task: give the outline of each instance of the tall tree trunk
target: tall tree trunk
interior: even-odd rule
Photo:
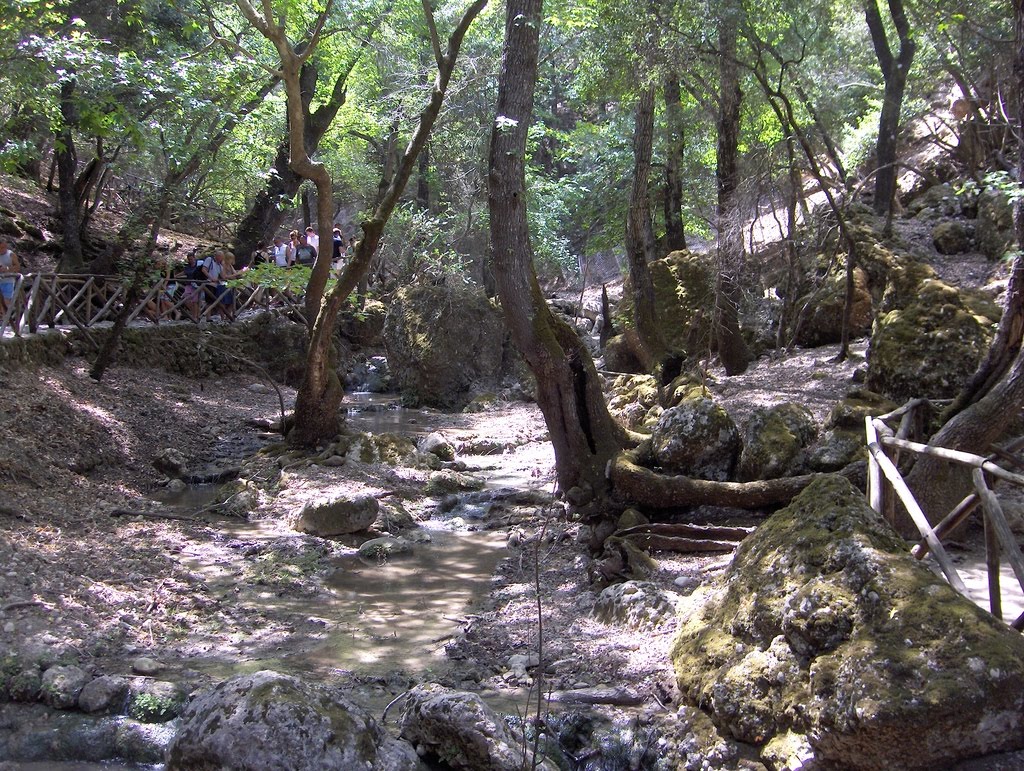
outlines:
[[[681,90],[679,78],[676,73],[671,73],[666,76],[664,86],[664,97],[666,112],[667,134],[665,169],[664,210],[666,248],[668,252],[687,249],[682,214],[682,182],[680,168],[685,145],[681,112]]]
[[[1024,257],[1018,252],[1013,262],[1005,305],[998,330],[986,358],[952,407],[959,408],[929,440],[929,444],[988,455],[989,446],[1002,438],[1011,424],[1007,416],[1018,414],[1024,405],[1024,351],[1021,347],[1021,338],[1024,333]],[[930,521],[936,524],[972,487],[969,472],[929,456],[921,456],[916,461],[907,481]],[[1014,74],[1017,86],[1018,152],[1018,175],[1024,175],[1024,40],[1024,0],[1013,0],[1015,31]],[[1019,200],[1015,203],[1014,220],[1018,244],[1024,244],[1024,203]],[[915,536],[917,531],[907,514],[901,511],[896,526],[906,536]]]
[[[59,105],[62,119],[62,126],[56,137],[57,147],[55,154],[59,185],[58,202],[62,224],[63,244],[63,254],[59,264],[59,270],[65,272],[81,272],[84,266],[78,203],[75,194],[75,183],[77,175],[77,156],[72,128],[77,125],[78,113],[74,100],[74,93],[76,89],[76,80],[74,75],[66,75],[61,84]]]
[[[747,368],[752,357],[740,330],[738,318],[740,301],[739,277],[742,273],[744,248],[737,198],[739,184],[738,155],[741,101],[742,97],[738,73],[736,8],[728,4],[719,22],[719,86],[718,146],[716,175],[718,194],[717,217],[718,241],[718,265],[714,319],[715,334],[719,356],[728,375],[742,374]]]
[[[525,176],[527,133],[531,122],[537,73],[539,36],[542,20],[542,0],[508,0],[496,119],[491,136],[489,163],[489,204],[493,263],[498,292],[512,339],[537,380],[538,403],[544,415],[554,448],[559,488],[579,503],[603,494],[607,487],[605,469],[620,447],[620,435],[607,410],[593,362],[576,333],[548,310],[536,277],[528,227]]]
[[[653,144],[655,87],[651,85],[641,91],[637,102],[633,140],[634,174],[627,217],[626,250],[634,311],[634,321],[639,342],[639,357],[645,369],[653,373],[658,367],[667,352],[656,318],[654,287],[648,264],[654,256],[654,242],[651,219],[649,189],[649,178]]]
[[[429,143],[421,152],[418,161],[418,165],[416,195],[416,204],[418,209],[425,212],[430,210],[430,193],[429,176],[430,162]]]
[[[884,82],[883,103],[880,118],[876,149],[878,171],[875,178],[874,209],[879,216],[891,215],[895,197],[897,173],[897,141],[902,104],[909,71],[917,47],[912,38],[902,0],[888,0],[889,12],[900,43],[898,54],[893,56],[876,0],[864,0],[865,17]]]

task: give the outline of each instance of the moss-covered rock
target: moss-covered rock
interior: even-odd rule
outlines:
[[[825,428],[845,428],[864,432],[866,416],[878,416],[894,410],[898,405],[880,394],[866,389],[854,389],[836,403],[830,411],[825,424]]]
[[[393,384],[399,388],[406,403],[413,406],[426,405],[448,408],[465,405],[471,391],[497,386],[508,368],[512,367],[511,349],[506,344],[506,333],[501,314],[480,290],[430,286],[419,286],[400,289],[391,301],[384,329],[384,338]]]
[[[647,375],[620,375],[611,382],[608,405],[610,413],[627,427],[633,429],[638,429],[644,426],[652,409],[659,406],[659,395],[657,382],[654,377]]]
[[[907,554],[907,545],[865,502],[862,494],[839,476],[823,476],[745,540],[719,583],[707,589],[682,624],[671,654],[679,686],[688,702],[705,708],[719,728],[737,739],[765,746],[776,759],[783,743],[810,748],[821,768],[896,769],[943,767],[954,759],[1024,746],[1024,638],[953,591],[944,581]]]
[[[714,301],[715,276],[712,262],[709,257],[683,250],[670,253],[665,258],[648,263],[655,296],[655,316],[670,351],[682,355],[694,355],[707,348]],[[634,313],[631,289],[627,282],[619,312],[628,324],[632,324]]]
[[[772,479],[799,471],[802,451],[816,438],[817,430],[812,414],[803,406],[787,402],[768,408],[758,408],[753,411],[743,427],[742,438],[743,448],[739,459],[738,476],[741,481]]]
[[[846,302],[846,278],[844,270],[832,270],[825,278],[822,284],[807,296],[800,299],[797,304],[805,310],[797,330],[796,341],[799,346],[816,347],[841,341],[844,311]],[[851,337],[863,336],[870,330],[873,317],[872,295],[869,290],[868,274],[862,268],[854,268],[854,298],[851,313]]]
[[[1005,193],[995,190],[986,190],[979,196],[977,221],[975,231],[978,250],[991,259],[1000,259],[1015,240],[1013,221],[1013,207]]]
[[[401,771],[421,768],[415,752],[409,744],[392,738],[365,712],[335,689],[268,671],[262,671],[229,679],[194,697],[181,715],[179,730],[167,752],[166,768],[170,771],[234,768],[238,769],[281,768],[309,771],[331,768],[373,771]]]
[[[975,316],[965,306],[957,290],[939,281],[925,280],[918,287],[915,301],[900,309],[890,311],[877,320],[872,336],[868,357],[867,386],[899,402],[915,396],[937,399],[953,397],[973,372],[987,349],[992,331],[992,320]]]
[[[932,231],[932,238],[934,246],[940,254],[949,255],[959,254],[967,251],[970,247],[970,234],[964,224],[958,220],[944,220],[935,225]]]
[[[689,399],[663,412],[652,434],[652,452],[656,463],[667,472],[686,475],[694,478],[723,481],[731,478],[740,450],[740,437],[734,422],[725,410],[709,398]]]
[[[382,346],[382,336],[388,309],[380,300],[367,299],[360,308],[354,308],[346,309],[339,318],[339,331],[341,335],[353,343],[360,346]]]

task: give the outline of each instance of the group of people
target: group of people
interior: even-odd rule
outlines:
[[[291,267],[297,264],[312,267],[320,250],[319,237],[315,229],[310,226],[303,232],[292,230],[287,243],[281,236],[275,237],[270,252],[273,263],[279,267]],[[356,240],[353,235],[346,242],[339,225],[335,224],[332,233],[332,264],[336,270],[341,268],[354,252]]]
[[[166,289],[151,305],[146,312],[152,317],[163,316],[178,317],[178,308],[184,308],[186,315],[193,321],[218,316],[229,321],[235,320],[235,292],[224,283],[242,275],[247,268],[236,269],[234,255],[230,252],[218,249],[206,258],[197,258],[195,253],[189,254],[186,263],[179,266],[169,265],[164,269],[167,280]]]

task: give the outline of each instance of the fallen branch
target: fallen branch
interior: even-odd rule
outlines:
[[[596,687],[592,688],[564,691],[556,691],[551,693],[549,699],[552,703],[586,705],[636,706],[644,703],[646,699],[636,692],[630,689],[621,687]]]
[[[635,453],[627,451],[618,455],[609,468],[609,476],[616,494],[621,498],[643,507],[659,509],[709,505],[751,509],[759,509],[787,504],[819,475],[813,474],[750,482],[724,482],[694,479],[686,476],[661,474],[637,464]],[[848,478],[856,478],[863,473],[863,464],[853,463],[838,473]]]
[[[644,534],[690,538],[703,538],[731,540],[741,540],[757,529],[752,527],[701,525],[686,523],[673,524],[669,523],[650,523],[619,530],[614,534],[623,537]]]
[[[42,601],[30,600],[19,600],[7,604],[0,608],[0,611],[5,613],[12,610],[31,607],[43,607],[46,605]]]
[[[642,549],[646,550],[669,551],[681,553],[700,552],[711,552],[726,553],[731,552],[737,547],[737,542],[729,541],[667,536],[652,534],[635,534],[627,537],[630,542]]]

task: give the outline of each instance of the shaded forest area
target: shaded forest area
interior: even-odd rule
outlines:
[[[899,503],[877,517],[865,504],[864,420],[920,399],[898,437],[1004,460],[1017,470],[1024,378],[1020,190],[1024,108],[1024,8],[930,0],[754,3],[469,2],[8,3],[0,22],[2,232],[26,273],[115,274],[126,292],[111,329],[68,336],[64,347],[10,341],[0,374],[25,397],[10,400],[0,471],[13,485],[0,514],[9,533],[0,663],[0,760],[124,759],[182,769],[210,765],[405,768],[918,768],[1022,748],[1023,709],[1008,696],[1024,678],[1024,642],[905,555],[920,528]],[[235,325],[129,323],[133,303],[188,259],[230,251],[244,284],[301,294],[301,306],[248,314]],[[421,611],[456,625],[415,632],[410,618],[359,619],[376,582],[344,590],[342,574],[395,570],[405,555],[448,551],[458,561],[416,571],[495,576],[478,604]],[[935,457],[902,455],[900,467],[932,525],[966,502],[977,479]],[[87,724],[94,755],[29,750],[50,718],[40,705],[137,720],[138,741]],[[409,412],[394,433],[367,426],[357,391],[398,392]],[[308,267],[274,268],[273,238],[310,227],[323,247]],[[322,749],[286,748],[311,723],[356,725],[323,733]],[[403,637],[385,670],[354,660]],[[894,753],[889,732],[910,726],[920,746]],[[1016,531],[1024,520],[1011,493],[1005,508]],[[54,436],[34,470],[30,444]],[[276,738],[268,745],[245,731],[254,721]],[[964,564],[980,530],[966,527]],[[420,654],[442,640],[442,663]],[[335,227],[350,250],[332,254]],[[211,483],[210,499],[182,504]]]

